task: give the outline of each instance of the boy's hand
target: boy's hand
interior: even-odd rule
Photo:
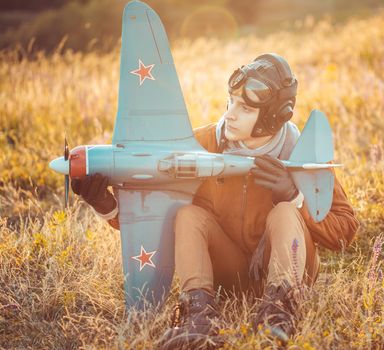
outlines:
[[[262,186],[272,191],[272,198],[274,205],[284,201],[289,202],[295,198],[299,193],[294,183],[290,174],[281,161],[268,155],[263,155],[255,158],[254,162],[257,167],[252,169],[251,171],[254,176],[254,180],[255,184]]]
[[[101,214],[106,214],[111,212],[115,208],[117,204],[115,199],[112,193],[107,189],[108,185],[108,177],[102,175],[98,173],[86,176],[79,178],[72,179],[71,183],[71,187],[74,193],[81,196],[84,200],[86,202],[94,208],[98,212]]]

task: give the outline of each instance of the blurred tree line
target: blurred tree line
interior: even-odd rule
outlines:
[[[0,49],[7,48],[19,45],[30,50],[42,49],[49,51],[62,47],[85,51],[94,49],[105,51],[115,47],[121,35],[121,19],[123,8],[129,0],[0,0]],[[239,34],[242,27],[260,25],[267,27],[279,27],[281,20],[292,20],[310,13],[339,12],[348,9],[360,7],[362,3],[367,8],[374,8],[382,4],[384,0],[325,0],[321,2],[314,0],[197,0],[192,1],[184,0],[145,0],[159,15],[171,40],[180,36],[194,37],[202,35],[217,35],[226,37]]]

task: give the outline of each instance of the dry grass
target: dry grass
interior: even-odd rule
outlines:
[[[1,53],[0,72],[0,347],[9,348],[101,349],[106,348],[151,349],[166,327],[175,290],[162,312],[127,313],[124,307],[119,235],[87,207],[76,201],[69,211],[61,211],[63,179],[48,169],[47,163],[62,150],[65,129],[71,145],[110,142],[116,108],[119,73],[119,49],[107,55],[65,53],[47,57],[43,54],[35,61],[15,60],[17,52]],[[193,42],[178,42],[172,50],[193,125],[198,126],[217,119],[224,110],[226,102],[226,80],[235,67],[249,61],[261,52],[274,51],[286,56],[299,79],[299,96],[294,120],[302,127],[311,109],[318,108],[327,114],[333,126],[337,160],[346,165],[338,175],[356,210],[361,226],[358,238],[348,249],[340,254],[322,251],[323,268],[321,277],[302,305],[303,319],[289,349],[384,349],[384,286],[381,272],[383,254],[377,249],[375,261],[373,249],[374,240],[383,232],[384,220],[383,198],[384,72],[384,13],[364,20],[353,20],[339,28],[326,21],[316,24],[305,23],[299,33],[278,33],[266,38],[247,37],[228,42],[200,39]],[[249,329],[249,316],[253,304],[243,298],[222,303],[224,317],[221,329],[228,339],[227,348],[240,349],[277,348],[261,337],[255,337]]]

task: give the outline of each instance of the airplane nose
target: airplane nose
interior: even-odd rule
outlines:
[[[62,174],[67,175],[69,174],[69,160],[64,160],[64,157],[60,157],[53,160],[49,163],[49,167],[53,170],[57,172]]]

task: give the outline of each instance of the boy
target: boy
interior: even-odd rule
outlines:
[[[204,148],[211,152],[221,152],[255,157],[255,167],[250,175],[227,178],[209,178],[199,187],[192,204],[181,208],[178,212],[175,221],[175,263],[182,290],[172,326],[163,336],[162,343],[164,349],[176,349],[186,345],[197,346],[208,338],[216,340],[217,331],[210,322],[219,315],[214,295],[219,286],[225,290],[239,292],[251,289],[260,295],[264,292],[256,314],[250,320],[255,331],[262,326],[268,328],[271,334],[284,343],[295,333],[297,302],[294,291],[301,282],[309,286],[315,282],[319,272],[320,262],[317,250],[317,244],[333,250],[339,250],[351,242],[358,227],[358,222],[342,188],[336,178],[331,210],[323,221],[315,223],[307,211],[302,193],[298,191],[289,173],[280,161],[288,158],[299,136],[298,128],[290,121],[295,103],[297,90],[297,81],[285,59],[279,55],[270,53],[259,56],[251,63],[236,70],[228,81],[229,93],[228,108],[219,122],[196,129],[195,136]],[[116,201],[107,188],[107,180],[99,175],[72,181],[73,192],[79,194],[116,228],[118,228],[118,211]]]

